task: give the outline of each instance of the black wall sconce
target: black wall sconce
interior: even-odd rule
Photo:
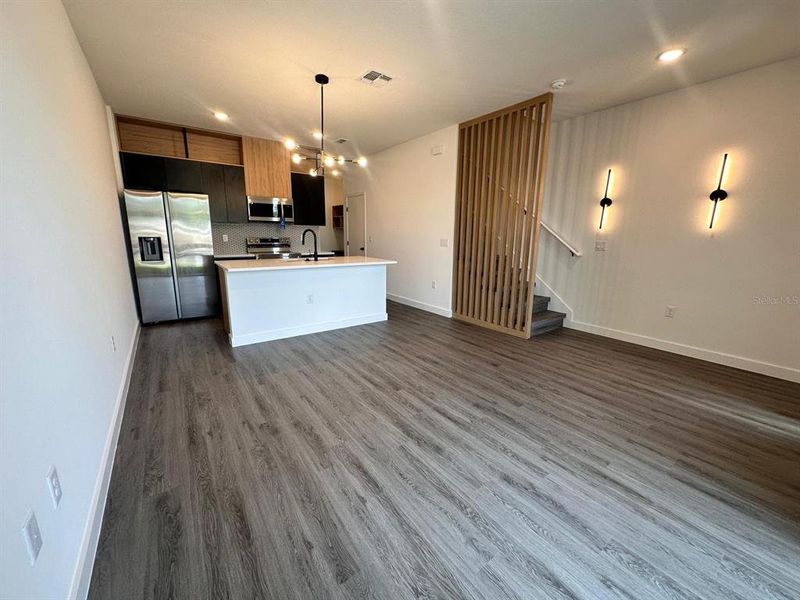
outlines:
[[[599,227],[602,230],[604,223],[605,214],[606,208],[612,204],[612,200],[608,196],[611,174],[612,170],[610,168],[608,171],[607,179],[604,196],[600,201],[600,206],[602,207],[600,220]]]
[[[718,202],[728,198],[728,192],[721,188],[725,171],[725,169],[728,157],[728,153],[725,152],[718,182],[718,187],[710,193],[709,198],[714,204],[709,224],[709,229],[713,228],[715,216],[716,215]]]

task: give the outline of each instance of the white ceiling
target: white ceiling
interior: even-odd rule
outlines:
[[[278,2],[86,0],[63,0],[103,95],[115,112],[190,125],[276,138],[290,135],[302,143],[314,143],[309,133],[318,126],[318,90],[312,78],[319,71],[332,77],[326,92],[326,137],[353,140],[341,149],[350,154],[369,154],[420,135],[549,91],[549,81],[563,77],[570,82],[556,97],[556,118],[573,116],[715,78],[800,54],[800,4],[797,0],[533,1],[457,1],[379,2],[355,0]],[[376,90],[356,80],[371,68],[395,77],[388,86]],[[669,66],[655,62],[655,55],[670,46],[686,46],[686,57]],[[213,109],[228,112],[231,121],[223,125],[211,116]]]

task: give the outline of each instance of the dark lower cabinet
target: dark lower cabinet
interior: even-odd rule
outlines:
[[[167,186],[165,190],[175,192],[198,193],[204,193],[201,167],[202,163],[183,159],[164,158]]]
[[[202,163],[201,168],[203,191],[209,196],[210,216],[212,222],[219,223],[223,223],[228,222],[228,213],[226,195],[224,171],[224,166],[219,164],[207,163]]]
[[[120,153],[124,184],[127,189],[161,191],[167,189],[167,184],[164,158],[160,157],[131,153]]]
[[[234,223],[248,223],[247,198],[245,190],[244,167],[226,165],[223,167],[227,210],[227,222]]]

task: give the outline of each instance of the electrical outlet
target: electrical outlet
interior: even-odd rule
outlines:
[[[448,240],[447,238],[444,238],[440,239],[440,247],[448,247]]]
[[[606,251],[606,241],[604,240],[596,240],[595,245],[595,251],[598,252],[602,252]]]
[[[665,317],[670,318],[674,318],[675,314],[675,309],[676,307],[672,305],[667,305],[665,309],[665,314],[664,312]]]
[[[308,296],[307,294],[307,301],[306,299],[307,304],[313,304],[314,302],[314,298],[313,294],[309,294]]]
[[[229,241],[229,237],[228,234],[223,234],[222,237],[222,241],[227,243]]]
[[[34,512],[30,511],[22,529],[23,536],[29,556],[30,564],[34,565],[43,544],[42,538],[36,517]]]
[[[373,237],[371,236],[368,237],[368,242],[371,243],[373,243]]]
[[[52,465],[49,470],[46,477],[54,507],[57,509],[63,494],[58,474],[54,465]]]
[[[117,348],[116,349],[115,337],[113,334],[110,339],[111,339],[111,342],[112,352],[116,352]]]
[[[435,280],[433,280],[431,284],[432,289],[436,289],[437,287],[437,281]]]

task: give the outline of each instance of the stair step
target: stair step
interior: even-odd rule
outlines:
[[[533,310],[534,314],[546,311],[549,304],[550,298],[546,296],[534,295],[533,306]]]
[[[532,321],[532,333],[534,336],[539,335],[561,328],[566,314],[560,312],[545,310],[545,311],[534,313]]]

